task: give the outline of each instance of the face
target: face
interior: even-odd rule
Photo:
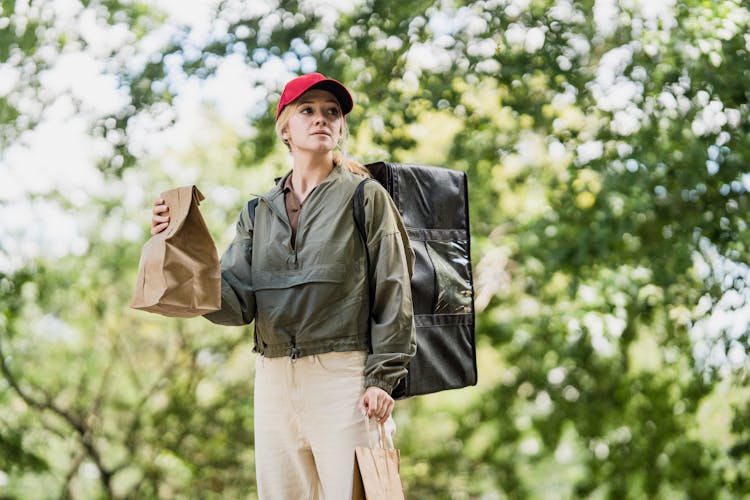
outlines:
[[[343,124],[343,118],[339,103],[333,94],[327,91],[319,89],[312,89],[301,96],[296,102],[296,106],[286,126],[281,133],[282,137],[288,142],[292,152],[301,151],[316,153],[327,153],[334,149],[341,137]]]

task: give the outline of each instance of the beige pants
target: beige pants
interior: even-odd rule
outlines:
[[[351,496],[355,446],[370,446],[365,422],[357,407],[363,392],[363,373],[366,351],[334,352],[303,357],[293,362],[289,357],[273,358],[257,356],[254,404],[256,472],[260,500],[304,500],[309,499],[348,500]],[[372,442],[377,442],[378,427],[373,419],[370,426]],[[395,425],[390,418],[386,425],[388,438],[395,432]]]

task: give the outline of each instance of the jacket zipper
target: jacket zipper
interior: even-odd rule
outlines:
[[[300,206],[300,215],[298,221],[297,233],[295,234],[294,245],[292,245],[292,255],[294,260],[295,268],[298,264],[298,240],[300,229],[302,226],[302,215],[303,206]],[[290,340],[290,353],[289,355],[292,363],[296,363],[297,359],[299,358],[300,352],[296,345],[296,336],[292,336]],[[282,215],[276,208],[274,205],[267,200],[265,200],[267,205],[269,205],[274,213],[287,225],[291,233],[291,226],[286,213]],[[303,205],[306,205],[309,200],[309,198],[315,195],[321,185],[327,181],[322,181],[310,195]]]
[[[292,363],[296,363],[296,362],[299,357],[300,350],[296,347],[296,337],[292,337],[291,339],[290,354],[290,358]]]
[[[294,264],[296,268],[298,265],[298,242],[300,230],[302,224],[303,206],[300,206],[299,213],[298,223],[293,246],[293,252]]]

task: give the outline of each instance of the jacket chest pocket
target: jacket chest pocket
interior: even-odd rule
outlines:
[[[257,320],[262,329],[300,331],[311,327],[319,321],[329,321],[338,311],[346,308],[354,299],[361,300],[352,290],[352,281],[347,279],[351,273],[344,264],[332,266],[319,266],[299,270],[277,271],[267,271],[253,270],[253,279],[257,311]]]
[[[253,279],[253,287],[256,292],[265,290],[284,289],[288,289],[299,286],[316,283],[321,284],[340,284],[345,281],[347,274],[347,268],[342,264],[333,264],[308,267],[301,269],[263,269],[262,266],[253,267],[252,277]]]

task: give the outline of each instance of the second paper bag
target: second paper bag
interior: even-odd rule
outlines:
[[[355,455],[352,500],[405,500],[402,484],[400,478],[400,454],[398,449],[385,446],[388,442],[383,424],[379,424],[380,442],[378,447],[372,446],[368,448],[364,447],[355,447]],[[368,423],[368,437],[369,435],[369,419],[365,419]]]

